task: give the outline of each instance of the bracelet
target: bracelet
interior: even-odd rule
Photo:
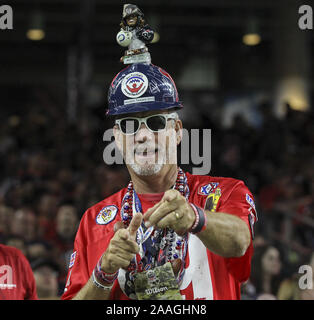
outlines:
[[[199,208],[200,207],[193,205],[195,204],[190,203],[191,206],[195,214],[196,218],[195,222],[190,229],[189,232],[196,234],[205,230],[206,228],[207,222],[207,218],[205,213],[203,209]]]
[[[93,271],[96,278],[101,280],[104,283],[110,285],[114,283],[118,276],[118,271],[113,273],[107,273],[101,270],[101,264],[102,256],[97,263]]]
[[[195,206],[196,205],[194,205],[190,203],[191,206],[194,212],[195,216],[195,221],[191,228],[190,227],[190,231],[195,229],[199,223],[199,215],[198,211]]]
[[[95,274],[95,268],[92,273],[92,278],[94,285],[98,288],[100,288],[106,291],[110,291],[112,288],[114,284],[114,281],[110,286],[106,286],[98,282],[96,277]]]

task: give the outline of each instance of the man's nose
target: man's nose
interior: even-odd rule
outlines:
[[[138,131],[135,135],[135,141],[138,142],[144,142],[150,139],[151,139],[154,134],[148,129],[144,123],[142,123]]]

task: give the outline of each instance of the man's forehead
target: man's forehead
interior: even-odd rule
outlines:
[[[141,112],[133,113],[128,113],[119,115],[118,118],[132,117],[136,117],[140,118],[145,117],[156,114],[167,114],[170,112],[167,110],[156,110],[152,111]]]

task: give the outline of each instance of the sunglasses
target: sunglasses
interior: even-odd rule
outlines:
[[[115,124],[117,124],[124,135],[132,135],[137,133],[142,123],[144,123],[149,130],[154,133],[166,129],[167,121],[170,119],[176,120],[176,115],[175,113],[171,113],[169,114],[157,114],[146,117],[128,117],[120,119],[115,120]]]

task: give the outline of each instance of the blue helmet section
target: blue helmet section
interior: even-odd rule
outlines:
[[[138,64],[133,64],[119,72],[113,80],[110,86],[108,94],[108,106],[107,115],[115,115],[166,109],[175,108],[182,108],[182,105],[178,98],[178,94],[175,83],[169,74],[161,68],[152,64],[136,63]]]

